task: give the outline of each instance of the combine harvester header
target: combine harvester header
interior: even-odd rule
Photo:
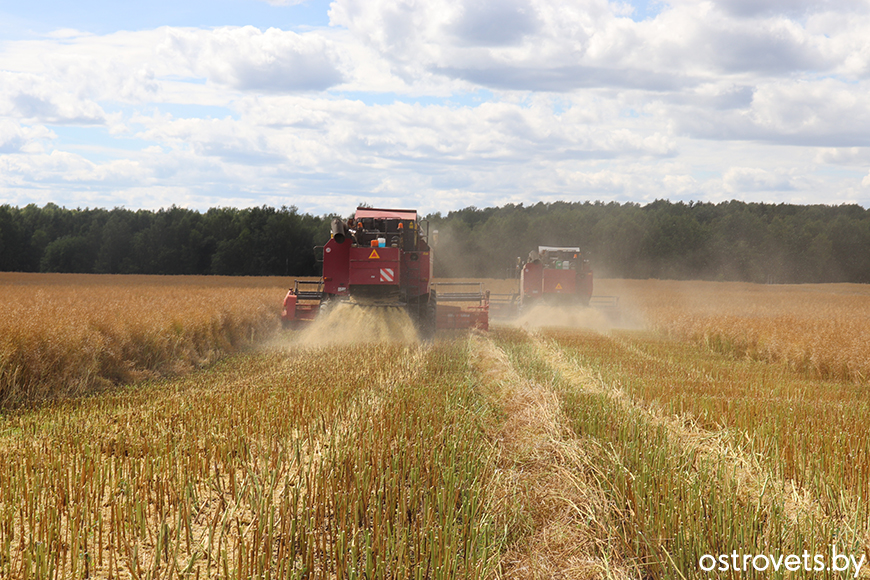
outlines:
[[[440,284],[432,285],[432,252],[429,244],[428,222],[419,220],[416,210],[367,208],[359,206],[353,218],[345,222],[337,218],[331,223],[331,239],[323,246],[315,247],[323,264],[323,277],[318,281],[297,281],[285,297],[282,319],[286,325],[293,326],[309,322],[336,303],[344,301],[366,307],[398,307],[406,310],[424,338],[432,337],[436,328],[488,328],[488,295],[482,289],[439,293]],[[445,302],[457,303],[448,306]]]

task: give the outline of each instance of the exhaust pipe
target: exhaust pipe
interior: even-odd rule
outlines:
[[[342,244],[345,240],[347,234],[345,225],[340,218],[334,218],[331,223],[331,231],[332,237],[338,244]]]

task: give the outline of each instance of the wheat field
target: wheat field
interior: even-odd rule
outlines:
[[[598,284],[601,292],[620,295],[629,319],[639,326],[658,330],[676,338],[692,340],[723,353],[780,363],[818,378],[838,378],[866,384],[870,377],[870,286],[857,284],[793,285],[765,285],[744,283],[605,280]]]
[[[3,299],[0,303],[0,405],[87,393],[110,385],[181,372],[210,362],[260,340],[277,328],[275,309],[286,292],[286,279],[274,278],[188,277],[0,273],[0,287]]]
[[[523,318],[493,324],[491,332],[439,333],[434,343],[419,342],[404,311],[338,311],[340,321],[324,320],[306,330],[282,331],[276,321],[287,279],[48,276],[0,275],[15,322],[4,316],[3,371],[6,406],[0,413],[0,578],[243,579],[249,578],[636,578],[653,579],[870,577],[870,397],[862,355],[869,293],[861,286],[780,287],[684,282],[601,280],[595,293],[619,295],[624,314],[620,326],[584,312],[563,312],[534,322]],[[483,281],[495,292],[505,281]]]

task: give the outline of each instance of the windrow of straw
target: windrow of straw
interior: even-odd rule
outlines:
[[[583,440],[570,433],[559,399],[550,382],[540,382],[521,375],[513,360],[489,338],[473,334],[469,339],[478,388],[499,412],[502,420],[489,426],[489,437],[493,440],[496,471],[488,484],[490,510],[497,524],[506,530],[505,549],[499,561],[497,578],[512,579],[545,578],[631,578],[638,575],[638,568],[626,560],[612,540],[620,522],[613,519],[614,511],[603,496],[595,471],[588,459]]]
[[[131,382],[149,377],[176,373],[206,363],[255,343],[276,329],[283,285],[279,279],[242,279],[199,277],[115,276],[14,274],[5,273],[0,275],[3,300],[0,304],[0,407],[19,404],[29,401],[78,395],[115,383]]]
[[[711,431],[727,430],[734,433],[744,447],[778,478],[788,480],[799,489],[809,489],[830,510],[863,514],[862,519],[870,517],[866,501],[850,507],[841,506],[845,497],[870,499],[870,425],[865,419],[870,413],[870,392],[865,386],[846,381],[814,379],[786,367],[753,360],[735,360],[688,343],[677,342],[643,333],[615,333],[610,336],[579,336],[574,333],[551,331],[547,334],[572,352],[582,364],[594,366],[605,379],[619,384],[627,393],[670,414],[685,417],[694,424]]]

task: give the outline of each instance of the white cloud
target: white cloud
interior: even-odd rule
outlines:
[[[755,167],[731,167],[723,175],[724,188],[729,192],[738,193],[760,191],[786,191],[796,189],[792,182],[791,177],[782,171],[771,171]]]
[[[341,82],[343,78],[337,63],[338,57],[331,41],[317,34],[302,35],[273,28],[263,31],[251,26],[241,28],[227,27],[213,30],[167,29],[165,39],[158,48],[158,54],[165,59],[184,64],[192,76],[204,77],[213,82],[243,91],[286,92],[324,90]]]
[[[77,154],[55,150],[48,154],[24,155],[6,155],[3,173],[28,177],[39,183],[62,183],[66,182],[89,183],[124,183],[145,178],[147,174],[135,160],[118,160],[102,163],[95,163]]]
[[[721,76],[790,76],[795,73],[835,72],[855,49],[868,49],[867,24],[859,28],[866,37],[853,36],[847,43],[776,10],[764,10],[763,15],[747,20],[724,5],[724,10],[709,2],[680,3],[664,10],[654,19],[638,23],[619,15],[617,8],[602,0],[584,0],[567,5],[547,0],[512,0],[508,2],[424,0],[336,0],[329,11],[334,24],[346,27],[358,38],[378,51],[404,79],[421,78],[433,73],[499,89],[561,91],[593,87],[644,88],[657,91],[689,87]]]
[[[754,17],[773,14],[784,15],[799,18],[814,13],[832,10],[847,12],[857,11],[866,13],[868,6],[864,0],[715,0],[716,4],[730,14],[742,17]]]
[[[0,118],[0,155],[12,153],[37,153],[42,152],[45,142],[55,137],[54,133],[43,126],[23,126],[9,119]]]
[[[785,136],[804,136],[843,143],[859,142],[863,145],[870,145],[870,95],[866,84],[850,85],[828,79],[815,82],[785,82],[766,85],[756,90],[752,110],[753,120],[759,125],[768,129],[773,133]]]
[[[0,44],[0,179],[10,200],[51,185],[77,199],[110,200],[114,191],[127,206],[151,189],[195,207],[296,203],[304,211],[333,211],[329,204],[356,203],[366,198],[433,211],[541,199],[603,199],[646,201],[665,196],[712,200],[758,196],[779,200],[855,198],[870,202],[866,189],[870,126],[870,15],[865,0],[847,3],[773,0],[672,0],[654,17],[635,23],[626,5],[599,0],[335,0],[330,6],[331,27],[291,31],[238,26],[157,29],[99,35],[61,29],[47,37]]]
[[[72,31],[52,35],[45,39],[7,42],[0,54],[0,69],[37,79],[35,83],[48,86],[55,90],[71,92],[79,99],[133,103],[142,103],[156,100],[159,89],[157,77],[172,71],[154,57],[154,45],[164,35],[159,31],[123,32],[100,36]]]
[[[823,148],[819,149],[815,158],[815,163],[822,164],[857,166],[865,166],[870,165],[870,148],[864,147],[840,147],[838,148]]]
[[[106,118],[105,112],[96,102],[79,96],[69,87],[41,76],[0,71],[0,115],[11,118],[21,119],[31,123],[70,124],[92,125],[104,122]]]
[[[447,23],[447,28],[454,33],[459,43],[468,46],[509,46],[517,44],[525,37],[537,33],[541,23],[534,8],[529,0],[481,0],[477,2],[464,4],[451,21]]]

